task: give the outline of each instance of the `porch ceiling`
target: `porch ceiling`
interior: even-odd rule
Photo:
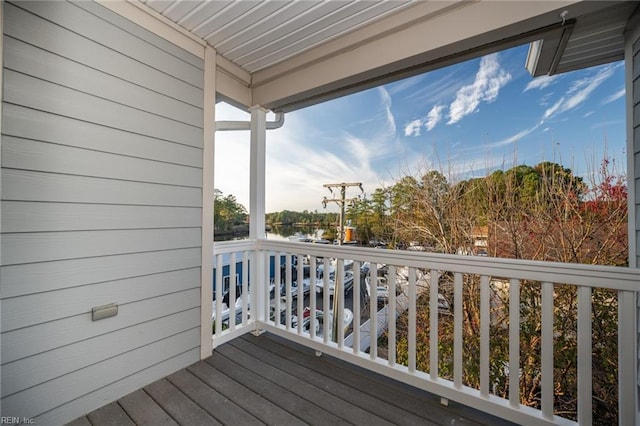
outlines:
[[[140,0],[155,10],[216,48],[218,53],[251,73],[267,68],[361,27],[372,24],[385,17],[416,5],[416,3],[407,0],[389,1],[358,1],[336,0],[328,1],[258,0],[176,1],[156,0]],[[448,3],[444,2],[436,8],[446,7]]]
[[[602,27],[602,22],[590,18],[582,24],[581,17],[598,17],[605,8],[615,22],[629,16],[635,5],[627,2],[601,2],[566,0],[544,1],[528,0],[504,2],[459,0],[441,1],[376,0],[358,1],[336,0],[327,1],[261,0],[137,0],[139,4],[151,13],[213,46],[218,54],[218,68],[233,85],[233,90],[225,88],[227,98],[243,105],[259,104],[273,110],[290,111],[367,88],[438,68],[495,51],[541,39],[560,40],[566,29],[560,13],[567,9],[567,19],[577,18],[576,31],[598,32]],[[614,39],[621,38],[619,26],[613,26]],[[581,50],[574,50],[579,58],[586,54]],[[552,43],[544,43],[545,50]]]

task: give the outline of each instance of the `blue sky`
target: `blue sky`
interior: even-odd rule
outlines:
[[[283,128],[267,132],[266,212],[284,210],[323,210],[321,199],[329,194],[322,184],[342,182],[362,182],[366,193],[371,194],[376,188],[391,185],[406,173],[418,176],[431,169],[442,171],[451,181],[483,176],[496,169],[507,169],[516,164],[534,165],[542,161],[555,161],[583,176],[599,164],[604,155],[614,159],[624,172],[626,164],[624,65],[620,62],[551,77],[532,78],[524,67],[528,46],[515,48],[396,82],[287,114]],[[225,194],[232,194],[248,208],[249,178],[249,132],[217,132],[216,140],[215,187]],[[246,119],[248,115],[224,104],[218,104],[217,119]]]

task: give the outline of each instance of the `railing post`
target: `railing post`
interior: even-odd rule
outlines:
[[[258,242],[254,241],[254,248],[250,255],[249,275],[250,290],[249,288],[250,302],[250,308],[252,327],[256,335],[262,333],[262,324],[267,320],[265,315],[269,315],[265,311],[265,298],[268,297],[267,291],[268,287],[265,275],[265,251],[260,248]]]
[[[554,382],[553,374],[554,356],[554,340],[553,333],[554,329],[553,304],[554,287],[553,283],[543,282],[542,285],[541,346],[541,367],[542,371],[541,386],[541,407],[543,416],[549,420],[553,420],[554,414],[553,405],[554,407],[554,392],[553,388]]]
[[[593,395],[592,378],[592,309],[591,298],[592,292],[590,287],[580,286],[577,289],[577,296],[578,300],[577,309],[577,335],[578,341],[577,376],[578,390],[577,388],[578,402],[578,411],[577,415],[579,424],[592,424],[592,418]]]
[[[636,348],[637,330],[637,314],[636,293],[628,291],[618,291],[618,358],[619,356],[618,380],[619,388],[618,392],[619,398],[619,425],[638,424],[637,405],[637,386],[636,382],[637,372],[637,352]]]
[[[519,367],[520,369],[520,289],[520,280],[511,278],[509,288],[509,384],[508,397],[511,407],[518,409],[520,405]]]
[[[482,275],[480,285],[480,360],[480,392],[483,397],[488,398],[490,389],[490,322],[491,318],[490,293],[490,278],[486,275]]]
[[[429,373],[431,380],[438,380],[438,351],[439,341],[438,318],[438,298],[439,286],[438,286],[440,274],[437,270],[431,269],[430,274],[430,310],[429,314],[430,320],[429,332],[430,358],[430,369]]]

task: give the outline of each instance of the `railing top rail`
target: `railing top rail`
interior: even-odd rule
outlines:
[[[214,254],[221,254],[252,250],[256,249],[256,240],[234,240],[232,241],[226,241],[214,242],[213,251]]]
[[[580,285],[597,288],[606,288],[615,290],[634,291],[640,290],[640,270],[632,268],[579,264],[485,257],[442,254],[346,246],[342,246],[268,240],[257,240],[256,249],[306,254],[318,257],[331,257],[421,268],[473,274],[557,283]]]

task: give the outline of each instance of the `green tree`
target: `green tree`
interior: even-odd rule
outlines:
[[[214,193],[214,233],[228,233],[233,231],[235,227],[245,224],[247,220],[247,212],[245,207],[238,202],[235,196],[230,194],[226,196],[220,191],[216,189]]]

